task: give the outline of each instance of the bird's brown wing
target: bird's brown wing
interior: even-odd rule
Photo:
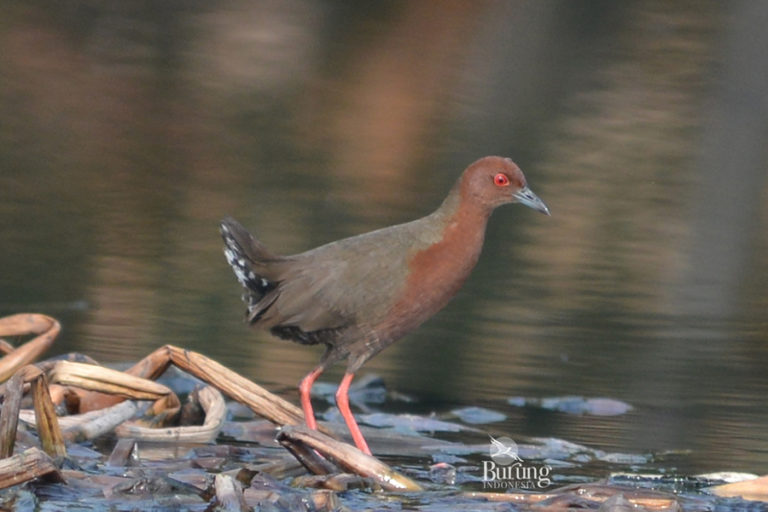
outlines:
[[[384,241],[374,232],[364,236],[332,243],[298,255],[286,257],[284,262],[279,263],[277,297],[269,312],[264,317],[264,321],[271,325],[293,325],[306,332],[344,327],[351,324],[362,325],[373,325],[388,312],[406,277],[405,264],[408,250],[390,232]]]
[[[344,326],[349,323],[351,319],[337,308],[335,304],[323,299],[329,290],[336,289],[337,276],[341,269],[339,265],[330,266],[316,265],[306,268],[299,268],[295,265],[287,265],[287,271],[279,272],[278,287],[273,291],[275,295],[273,304],[260,320],[266,327],[285,326],[295,327],[306,333],[326,329],[336,329]]]

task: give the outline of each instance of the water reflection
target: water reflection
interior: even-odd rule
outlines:
[[[756,66],[745,37],[766,37],[755,25],[763,4],[669,4],[665,2],[582,2],[448,3],[436,12],[428,2],[407,2],[376,5],[233,1],[204,6],[175,2],[128,7],[121,3],[68,2],[49,11],[18,3],[3,4],[0,31],[0,238],[3,242],[0,310],[5,313],[34,309],[59,316],[66,330],[56,351],[78,350],[104,361],[136,360],[164,342],[199,350],[275,388],[292,388],[320,354],[247,331],[240,321],[239,290],[221,255],[216,222],[227,213],[235,215],[275,251],[289,253],[424,214],[437,206],[465,164],[484,154],[513,155],[554,214],[551,219],[511,206],[494,214],[480,264],[460,295],[437,318],[368,364],[391,385],[420,398],[424,409],[476,404],[502,409],[508,396],[607,395],[634,404],[635,412],[617,419],[565,418],[557,414],[514,410],[499,431],[508,435],[558,435],[577,442],[629,451],[693,450],[689,469],[759,469],[767,460],[766,412],[766,258],[765,158],[764,69]]]

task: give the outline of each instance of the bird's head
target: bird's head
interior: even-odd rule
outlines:
[[[528,187],[526,179],[522,171],[511,159],[494,156],[489,156],[477,160],[466,169],[460,180],[462,196],[489,209],[508,203],[519,203],[550,216],[549,210],[542,200]]]

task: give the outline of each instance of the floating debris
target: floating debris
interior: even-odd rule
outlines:
[[[536,444],[519,444],[519,455],[526,459],[543,459],[566,460],[572,460],[580,455],[585,456],[581,462],[588,462],[596,458],[596,454],[595,450],[580,444],[557,438],[550,437],[544,438],[537,437],[530,440]]]
[[[634,465],[645,464],[649,462],[650,456],[647,456],[639,454],[611,453],[598,453],[597,459],[601,461],[615,464],[630,465]]]
[[[359,416],[358,420],[362,423],[375,427],[390,427],[401,433],[424,432],[459,432],[468,428],[455,423],[440,420],[432,418],[408,414],[371,413]]]
[[[451,464],[460,463],[466,463],[468,459],[461,457],[455,455],[438,453],[431,455],[432,460],[435,464],[440,463],[447,463]]]
[[[718,472],[696,475],[696,478],[704,479],[714,483],[718,482],[723,483],[733,483],[756,479],[760,476],[756,474],[740,472],[725,471],[723,472]]]
[[[632,406],[626,403],[615,399],[607,398],[587,398],[576,396],[565,396],[561,397],[536,398],[512,397],[506,401],[511,405],[517,407],[533,407],[562,412],[569,414],[604,416],[613,416],[625,414],[632,409]]]
[[[507,418],[507,416],[499,412],[480,407],[463,407],[465,408],[455,409],[450,412],[459,418],[459,419],[465,423],[474,424],[484,424],[503,421]]]
[[[456,483],[457,470],[455,466],[444,462],[440,462],[432,465],[429,469],[429,477],[432,482],[438,484],[451,485],[455,485]]]

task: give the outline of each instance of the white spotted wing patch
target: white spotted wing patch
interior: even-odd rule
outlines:
[[[267,280],[253,271],[249,260],[243,253],[241,248],[232,236],[226,226],[222,226],[222,233],[225,245],[224,254],[227,261],[241,285],[249,292],[244,297],[245,302],[252,304],[256,302],[267,292],[275,286]]]

